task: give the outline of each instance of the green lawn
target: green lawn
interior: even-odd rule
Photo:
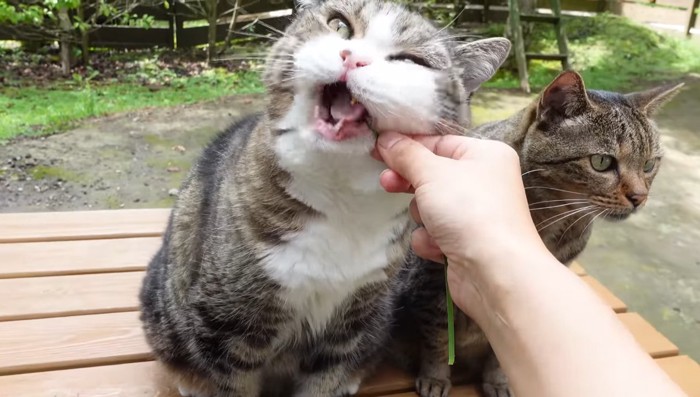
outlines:
[[[0,70],[0,76],[13,83],[0,88],[0,143],[18,136],[44,135],[62,131],[84,118],[154,106],[168,106],[215,99],[223,96],[244,93],[263,92],[258,71],[230,71],[223,68],[192,72],[182,71],[193,65],[177,59],[172,63],[163,62],[157,53],[135,54],[128,52],[114,54],[109,58],[123,63],[128,70],[120,69],[115,77],[105,78],[98,74],[94,82],[89,82],[83,77],[77,76],[73,79],[43,80],[39,84],[30,78],[7,74]],[[565,20],[574,69],[582,74],[589,88],[629,91],[641,88],[658,81],[678,79],[690,72],[700,73],[700,45],[696,42],[658,33],[627,19],[607,14],[603,14],[592,18],[572,17]],[[547,85],[560,71],[559,63],[532,61],[530,65],[530,84],[534,91]],[[519,86],[512,56],[493,79],[486,83],[484,87],[515,89]],[[556,52],[556,43],[552,27],[545,26],[536,28],[531,39],[532,45],[529,51]],[[503,36],[503,25],[491,24],[483,34],[487,36]],[[45,63],[44,58],[32,55],[29,62],[38,65]],[[250,51],[261,51],[258,47]]]
[[[77,120],[102,115],[154,106],[168,106],[210,100],[228,95],[261,92],[262,88],[258,74],[253,72],[243,72],[233,73],[222,70],[213,69],[197,76],[174,79],[167,85],[147,85],[134,82],[102,83],[89,83],[78,81],[67,84],[54,84],[47,87],[12,87],[0,89],[0,142],[19,136],[43,135],[59,132],[73,125]]]
[[[696,42],[673,36],[656,32],[628,19],[608,14],[602,14],[591,18],[579,17],[568,17],[564,19],[571,55],[571,67],[581,73],[588,87],[597,89],[631,91],[659,81],[666,81],[680,78],[691,72],[700,73],[700,45]],[[535,90],[539,90],[548,84],[561,70],[558,62],[531,61],[529,69],[531,87]],[[527,52],[557,53],[557,47],[553,29],[549,25],[539,24],[531,38],[532,42]],[[509,61],[485,87],[502,88],[515,88],[519,86],[514,61]],[[494,36],[503,35],[503,25],[494,25],[484,34]]]

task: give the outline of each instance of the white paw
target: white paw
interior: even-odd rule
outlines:
[[[337,396],[351,396],[355,395],[359,391],[361,384],[361,379],[354,379],[350,381],[345,385],[343,387],[339,388]]]

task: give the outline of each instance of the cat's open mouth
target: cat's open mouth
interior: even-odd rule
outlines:
[[[368,125],[368,113],[365,107],[354,99],[350,91],[344,82],[338,82],[332,84],[326,85],[321,88],[319,95],[318,103],[315,108],[314,115],[316,129],[324,138],[335,141],[340,141],[371,134],[372,132]]]

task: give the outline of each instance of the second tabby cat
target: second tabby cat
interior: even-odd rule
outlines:
[[[559,261],[568,265],[582,252],[591,234],[591,226],[595,219],[622,220],[644,207],[651,185],[659,169],[662,153],[658,131],[651,118],[660,107],[677,93],[683,84],[667,86],[625,95],[617,93],[585,89],[583,80],[576,72],[566,71],[556,78],[532,104],[509,119],[482,125],[470,131],[470,135],[504,141],[518,151],[532,217],[545,244]],[[432,266],[414,256],[409,258],[411,273],[409,296],[404,297],[405,318],[411,320],[420,340],[417,390],[422,397],[446,396],[450,386],[450,370],[448,366],[444,268]],[[482,373],[484,392],[489,397],[504,397],[513,395],[483,333],[474,322],[459,311],[456,316],[458,373]],[[404,343],[409,336],[402,331],[398,345],[402,352],[415,343]]]

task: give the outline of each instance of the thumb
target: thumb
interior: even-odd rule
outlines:
[[[426,168],[431,168],[427,165],[435,161],[436,156],[428,149],[420,143],[407,136],[392,132],[385,132],[378,135],[377,148],[382,158],[389,168],[396,172],[410,183],[414,188],[418,188],[422,184],[426,177]]]

